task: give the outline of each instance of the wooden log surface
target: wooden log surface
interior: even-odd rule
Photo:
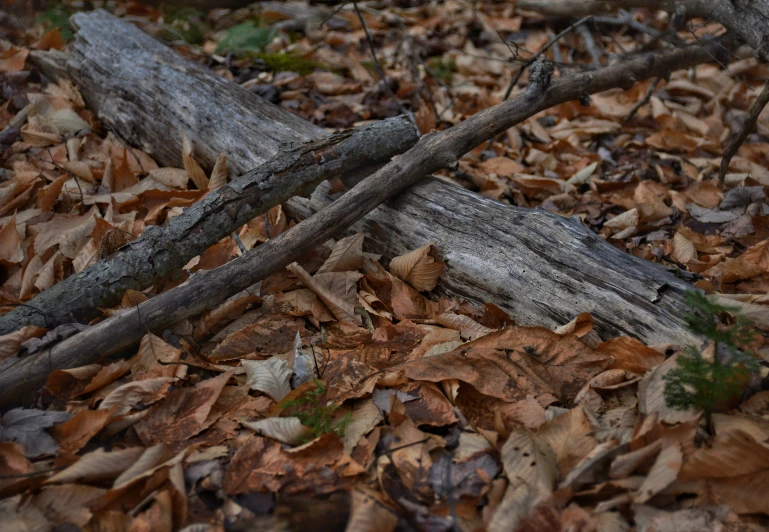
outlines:
[[[404,192],[390,205],[377,209],[361,222],[366,229],[368,248],[388,258],[435,240],[447,258],[447,267],[438,287],[443,295],[464,297],[475,303],[491,301],[508,311],[522,324],[552,326],[563,324],[581,312],[592,312],[602,338],[628,334],[651,344],[688,342],[691,338],[683,329],[682,316],[686,311],[681,295],[689,286],[661,268],[616,250],[577,222],[546,213],[506,206],[441,181],[432,180]],[[323,136],[326,132],[268,103],[201,66],[185,60],[133,26],[102,11],[76,14],[73,20],[79,30],[67,57],[58,59],[59,69],[76,82],[90,108],[117,134],[148,153],[163,165],[180,165],[181,130],[185,130],[193,142],[197,156],[210,167],[219,151],[227,153],[231,168],[241,173],[259,164],[278,150],[281,141],[306,140]],[[289,208],[307,213],[324,201],[319,195],[317,201],[290,200]],[[673,69],[676,64],[655,65],[651,60],[647,75],[655,75],[659,68]],[[689,65],[708,60],[704,54],[687,60]],[[640,72],[623,80],[625,85],[643,77]]]

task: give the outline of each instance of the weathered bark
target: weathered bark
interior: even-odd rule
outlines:
[[[366,125],[354,130],[337,133],[327,138],[303,144],[285,145],[274,158],[241,176],[207,196],[164,225],[148,227],[138,239],[121,248],[110,256],[54,285],[31,300],[28,306],[20,306],[0,317],[0,334],[6,334],[30,324],[51,327],[72,314],[82,317],[119,303],[122,295],[127,289],[143,289],[177,272],[191,259],[250,220],[295,196],[307,196],[323,180],[360,168],[389,161],[393,155],[404,152],[418,141],[418,131],[409,119],[402,117]],[[266,129],[273,125],[265,120],[257,126]]]
[[[0,408],[22,402],[43,383],[50,369],[86,365],[137,342],[147,329],[158,329],[198,313],[290,263],[331,236],[345,230],[378,205],[434,170],[456,164],[458,156],[534,114],[561,103],[626,83],[627,79],[641,79],[700,62],[713,51],[696,47],[647,56],[582,75],[569,77],[550,84],[549,73],[542,65],[533,70],[528,91],[478,114],[449,130],[422,137],[416,146],[363,181],[329,206],[284,233],[216,270],[198,273],[186,283],[122,313],[52,347],[45,355],[24,359],[0,373]],[[563,308],[585,307],[586,300],[596,300],[603,324],[625,320],[628,332],[643,337],[657,336],[690,343],[694,339],[681,330],[681,315],[685,310],[681,296],[687,285],[661,270],[613,248],[578,223],[539,211],[524,211],[480,200],[475,194],[433,181],[403,196],[416,204],[415,213],[402,212],[404,219],[425,217],[427,226],[446,223],[449,241],[442,243],[445,250],[456,248],[467,250],[449,259],[448,270],[456,269],[456,263],[464,263],[465,269],[453,275],[460,290],[466,289],[468,279],[491,282],[482,298],[495,299],[494,287],[509,290],[508,283],[528,291],[514,302],[525,305],[526,313],[514,312],[521,321],[554,322],[563,315]],[[427,233],[404,235],[395,220],[396,238],[407,244],[422,242]],[[497,271],[505,276],[500,279],[485,279],[484,269],[494,262],[505,265]],[[514,271],[506,260],[523,253],[531,262]],[[512,222],[493,232],[489,241],[484,240],[493,220],[512,218]],[[525,239],[510,239],[507,231],[518,231],[518,225],[530,226]],[[560,246],[578,249],[573,255],[551,251],[560,244],[549,239],[564,237]],[[374,241],[393,240],[389,231],[383,236],[373,232]],[[566,291],[553,289],[563,283],[571,297],[563,298]],[[597,256],[586,265],[582,253]],[[640,270],[641,281],[629,280]],[[564,263],[566,256],[576,261],[572,264]],[[641,326],[647,319],[651,326]],[[610,318],[606,309],[614,310]]]
[[[99,11],[77,15],[73,18],[80,31],[71,46],[71,57],[59,61],[59,68],[76,82],[91,109],[114,131],[145,150],[163,165],[179,164],[181,128],[186,130],[195,144],[196,153],[210,166],[220,151],[226,152],[231,169],[241,172],[259,164],[276,151],[280,140],[301,140],[326,134],[321,130],[264,101],[202,67],[185,60],[133,26]],[[592,310],[600,331],[605,337],[629,333],[651,343],[678,342],[682,336],[680,295],[683,283],[662,272],[651,290],[641,292],[650,303],[642,308],[633,297],[624,298],[636,270],[630,267],[612,283],[582,284],[579,261],[554,268],[545,264],[537,271],[525,266],[513,269],[502,254],[487,257],[487,261],[500,257],[487,268],[503,277],[484,287],[486,275],[478,276],[478,261],[470,251],[451,257],[440,285],[444,294],[466,296],[477,302],[490,299],[525,323],[548,325],[563,323],[582,311]],[[490,201],[442,182],[431,186],[428,200],[406,191],[410,204],[424,203],[424,208],[397,217],[399,224],[388,223],[393,211],[389,209],[370,214],[369,245],[389,258],[403,250],[417,248],[430,239],[410,227],[419,227],[423,220],[465,219],[464,226],[451,224],[440,237],[440,246],[448,252],[477,235],[479,255],[486,222],[461,216],[463,212],[481,212]],[[603,87],[627,86],[634,81],[711,59],[705,49],[686,49],[658,57],[649,56],[606,70],[616,76]],[[595,248],[585,250],[610,263],[620,261],[621,253],[608,244],[598,242]],[[546,215],[520,217],[533,234],[541,230],[538,219],[551,219]],[[502,233],[526,235],[524,228],[511,223]],[[306,202],[291,199],[287,206],[301,209]],[[550,285],[562,286],[573,295],[567,298]],[[260,129],[260,123],[270,122],[269,134]],[[446,212],[440,201],[449,201],[453,211]],[[511,244],[500,244],[500,248],[517,247],[511,236]],[[475,146],[470,143],[456,153],[463,153]],[[640,320],[649,326],[634,330]],[[637,268],[649,268],[641,261],[636,261]],[[567,250],[572,245],[571,241],[560,244]],[[532,242],[533,249],[541,248],[541,243]],[[568,274],[568,266],[575,268],[574,275]],[[514,277],[521,279],[517,284],[508,280]],[[662,286],[674,286],[676,290],[667,290]],[[591,301],[608,302],[596,306]],[[524,293],[517,287],[528,286]],[[388,231],[375,229],[388,226]]]
[[[580,17],[622,9],[643,8],[664,10],[673,13],[678,12],[689,18],[698,17],[715,20],[734,33],[754,49],[757,58],[763,62],[769,62],[769,0],[558,0],[519,0],[516,5],[519,9],[533,11],[546,15]]]

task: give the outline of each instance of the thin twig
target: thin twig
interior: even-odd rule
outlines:
[[[762,111],[769,101],[769,81],[768,79],[762,90],[749,109],[745,117],[745,119],[738,135],[734,137],[724,152],[721,161],[719,175],[719,184],[723,185],[726,173],[732,158],[736,154],[740,147],[748,136],[754,129],[759,116]]]
[[[577,32],[583,40],[591,58],[591,64],[595,66],[600,66],[602,57],[603,55],[601,51],[598,47],[595,39],[587,24],[581,24],[576,29]]]
[[[592,18],[592,14],[580,19],[563,30],[550,39],[544,46],[531,57],[524,62],[516,74],[511,80],[506,90],[503,101],[509,99],[513,89],[520,79],[526,69],[530,66],[544,53],[559,40],[564,36],[579,26]],[[496,140],[496,137],[489,140],[484,151],[489,151]]]
[[[353,6],[366,36],[370,50],[378,76],[379,77],[384,88],[388,95],[397,106],[401,114],[407,115],[415,125],[416,123],[413,114],[404,107],[396,97],[389,85],[387,81],[385,73],[380,63],[376,54],[374,42],[367,25],[358,7],[357,2],[353,0]]]
[[[653,80],[649,86],[643,98],[636,103],[629,112],[627,116],[624,118],[623,123],[628,123],[631,119],[638,111],[642,107],[648,103],[652,95],[656,89],[661,79],[658,77]]]

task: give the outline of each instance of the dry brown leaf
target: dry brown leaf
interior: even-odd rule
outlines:
[[[404,255],[393,258],[390,264],[390,269],[391,273],[406,282],[419,291],[431,291],[436,285],[444,267],[444,263],[438,262],[430,255],[434,243],[429,243]]]
[[[661,364],[665,359],[665,355],[645,345],[636,339],[627,337],[619,337],[605,341],[597,346],[596,350],[606,355],[610,356],[615,360],[609,368],[626,370],[641,375]]]
[[[494,331],[495,330],[484,326],[467,316],[460,314],[455,314],[451,312],[445,312],[435,316],[435,320],[440,324],[447,328],[459,331],[462,338],[466,340],[474,340]]]
[[[14,216],[0,231],[0,264],[9,266],[21,263],[25,259],[25,254],[22,248],[22,240],[18,232],[16,224],[16,217]]]
[[[556,459],[554,454],[547,444],[531,433],[525,430],[519,430],[510,435],[501,450],[501,458],[509,483],[502,501],[489,525],[489,530],[493,532],[516,530],[523,519],[539,504],[548,499],[553,492],[558,474]]]
[[[217,157],[214,167],[212,170],[210,180],[208,184],[209,190],[217,190],[227,184],[228,180],[228,170],[226,160],[226,156],[224,153],[220,153]]]
[[[655,221],[669,216],[673,213],[672,209],[665,204],[663,199],[667,191],[662,185],[649,181],[642,181],[636,188],[634,195],[634,199],[637,209],[645,220],[651,221]]]
[[[202,430],[212,408],[227,382],[234,373],[234,369],[215,377],[202,381],[194,386],[181,388],[174,390],[160,403],[152,407],[144,418],[137,423],[134,428],[141,439],[147,446],[158,443],[170,443],[183,441],[197,434]]]
[[[308,274],[298,263],[294,262],[285,268],[298,277],[304,285],[315,293],[318,297],[328,308],[334,316],[340,323],[354,325],[361,325],[362,321],[360,315],[356,314],[354,304],[344,300],[343,298],[332,292]]]
[[[12,356],[18,354],[22,344],[32,338],[38,338],[47,332],[47,329],[31,325],[27,325],[18,330],[0,337],[0,361]]]
[[[538,395],[549,393],[568,401],[593,377],[609,365],[611,358],[599,353],[582,343],[574,336],[562,337],[546,329],[537,327],[531,328],[513,326],[490,333],[451,352],[410,361],[398,367],[409,379],[437,382],[449,379],[456,379],[469,384],[483,394],[510,402],[514,402],[525,399],[527,395]]]
[[[193,157],[193,150],[192,143],[185,131],[182,131],[182,155],[183,165],[189,176],[199,191],[200,190],[206,190],[209,185],[209,180],[205,173],[198,163]]]
[[[363,264],[363,249],[364,233],[357,233],[353,235],[337,241],[329,256],[316,273],[337,272],[359,270]]]
[[[185,189],[187,188],[187,184],[190,179],[189,173],[186,170],[172,167],[167,167],[165,168],[158,168],[150,171],[149,175],[158,182],[172,188]]]
[[[598,442],[591,436],[593,429],[582,406],[578,406],[559,416],[550,421],[537,432],[537,437],[543,442],[549,445],[556,457],[561,477],[565,477],[568,473],[591,452]]]
[[[677,478],[682,466],[683,458],[680,446],[676,443],[672,443],[666,447],[661,451],[634,498],[635,504],[642,504],[647,502],[654,496],[672,484]]]

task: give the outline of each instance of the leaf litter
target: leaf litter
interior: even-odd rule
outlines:
[[[4,413],[0,421],[0,518],[4,524],[42,530],[69,524],[86,529],[213,530],[307,525],[354,530],[559,530],[763,529],[769,516],[766,498],[769,461],[769,393],[752,384],[742,401],[714,416],[714,436],[699,429],[699,413],[669,410],[662,395],[663,375],[673,367],[675,346],[647,346],[632,338],[600,339],[587,313],[554,330],[520,326],[491,302],[482,308],[432,295],[444,267],[439,253],[452,243],[428,242],[385,265],[365,251],[365,234],[344,237],[200,316],[144,339],[133,357],[53,372],[36,404]],[[589,107],[570,102],[538,114],[459,160],[460,171],[442,176],[496,200],[576,217],[618,248],[664,266],[755,321],[764,331],[769,325],[769,233],[767,229],[767,112],[732,162],[723,187],[716,178],[723,143],[735,132],[768,69],[754,60],[734,58],[727,70],[706,64],[657,82],[648,103],[627,119],[652,82],[592,96]],[[317,7],[294,2],[313,15],[303,20],[270,1],[239,10],[173,14],[135,2],[118,2],[115,10],[167,41],[169,33],[177,50],[295,114],[327,128],[342,128],[412,110],[422,131],[444,129],[499,101],[519,65],[556,32],[558,22],[502,4],[467,5],[454,1],[403,6],[364,6],[361,16],[376,39],[390,89],[375,76],[361,21],[349,4],[330,16]],[[2,133],[3,165],[0,187],[0,301],[8,310],[174,216],[228,181],[226,154],[220,154],[210,175],[196,161],[194,144],[183,134],[182,168],[160,168],[149,156],[102,129],[72,84],[44,81],[27,61],[30,49],[62,49],[67,31],[46,18],[5,33],[0,61],[5,99],[0,115],[3,128],[27,108],[26,122]],[[28,327],[0,338],[0,363],[9,364],[75,332]],[[239,230],[239,241],[249,250],[294,224],[278,206]],[[198,269],[212,269],[237,255],[236,243],[229,237],[186,265],[179,283]],[[650,38],[639,31],[613,31],[600,42],[607,54],[643,49]],[[567,34],[546,56],[569,56],[576,65],[589,59],[580,37]],[[161,283],[144,292],[130,292],[108,316],[171,287]],[[663,20],[640,10],[639,19],[662,30]],[[766,359],[763,337],[755,352]]]

